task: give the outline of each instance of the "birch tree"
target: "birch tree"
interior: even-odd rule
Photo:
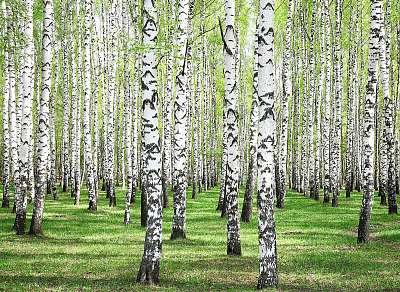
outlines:
[[[364,125],[363,132],[363,147],[362,151],[363,155],[363,197],[359,220],[358,231],[358,243],[364,243],[369,241],[369,223],[371,214],[374,189],[374,181],[373,176],[374,172],[375,130],[375,111],[376,101],[375,101],[377,86],[377,71],[379,52],[379,43],[380,25],[379,21],[382,11],[382,0],[371,0],[371,25],[369,39],[368,68],[368,82],[365,100],[364,117],[363,121]]]
[[[275,223],[273,206],[275,186],[274,187],[275,175],[274,150],[276,145],[275,138],[275,110],[274,105],[275,99],[274,92],[275,88],[274,71],[274,0],[260,0],[260,16],[258,46],[258,84],[259,120],[258,143],[258,157],[257,161],[258,171],[258,198],[259,220],[259,249],[260,255],[259,268],[259,275],[257,288],[261,289],[268,286],[276,287],[278,283],[277,264],[277,253]]]
[[[27,16],[24,22],[24,36],[25,40],[24,55],[24,63],[22,71],[22,77],[23,87],[21,91],[21,108],[21,123],[20,146],[18,150],[18,171],[14,171],[14,179],[16,187],[15,192],[15,202],[16,210],[15,227],[17,235],[24,234],[28,193],[31,175],[30,170],[32,166],[30,158],[32,154],[32,102],[33,98],[34,56],[33,31],[33,1],[30,0],[25,1],[26,13]]]
[[[223,36],[224,42],[224,74],[225,105],[226,115],[226,137],[228,146],[227,151],[226,180],[226,207],[228,220],[227,227],[227,255],[241,255],[240,228],[240,223],[238,213],[238,197],[239,165],[238,130],[238,115],[237,108],[238,100],[235,68],[236,52],[235,25],[235,2],[231,0],[225,0],[225,32]]]
[[[277,187],[277,208],[284,208],[284,204],[286,192],[286,175],[287,169],[286,165],[287,157],[287,144],[288,122],[288,103],[292,96],[291,62],[292,36],[292,24],[293,4],[293,0],[289,0],[288,5],[288,13],[286,27],[286,32],[285,47],[283,59],[283,72],[282,77],[283,87],[282,110],[281,108],[282,118],[282,124],[280,136],[280,146],[279,161],[278,165],[279,175]]]
[[[137,278],[137,282],[156,284],[159,282],[160,269],[160,262],[162,246],[162,207],[161,198],[162,194],[161,173],[161,150],[157,111],[158,107],[156,55],[156,47],[158,30],[157,27],[157,11],[152,0],[144,0],[143,7],[143,44],[145,48],[143,56],[142,83],[142,93],[143,97],[142,108],[143,109],[142,116],[143,132],[142,136],[143,174],[142,183],[145,184],[147,200],[147,226],[144,247],[144,252]]]
[[[52,92],[51,91],[52,74],[51,73],[51,65],[53,58],[53,27],[54,23],[53,10],[53,0],[43,0],[43,7],[44,17],[43,24],[42,47],[43,54],[42,61],[42,87],[40,101],[38,135],[37,158],[37,165],[36,192],[30,229],[30,234],[37,235],[42,234],[42,226],[44,207],[44,201],[46,190],[46,180],[49,172],[48,167],[48,160],[50,148],[49,129],[50,101]]]

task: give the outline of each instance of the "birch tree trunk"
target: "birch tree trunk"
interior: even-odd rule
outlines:
[[[226,124],[227,122],[226,135],[227,143],[229,146],[227,149],[226,189],[226,204],[228,221],[227,226],[227,255],[241,255],[240,228],[240,223],[238,213],[238,196],[239,164],[238,133],[238,114],[237,110],[238,100],[235,67],[236,51],[235,28],[235,2],[231,0],[225,0],[225,20],[224,49],[224,84],[225,94]]]
[[[14,173],[14,178],[16,187],[15,194],[16,215],[15,222],[15,227],[17,235],[24,234],[26,214],[26,210],[28,193],[30,183],[29,179],[31,175],[30,170],[32,166],[30,158],[33,153],[32,150],[32,106],[33,94],[34,60],[33,27],[33,0],[27,0],[25,3],[27,18],[24,28],[25,45],[24,52],[24,62],[22,76],[23,87],[21,91],[22,104],[21,115],[21,125],[20,146],[18,150],[18,173]]]
[[[376,103],[375,99],[377,87],[377,73],[379,46],[379,42],[380,24],[379,20],[382,12],[382,4],[381,0],[371,0],[371,24],[369,40],[368,69],[368,82],[365,101],[364,116],[363,143],[363,149],[362,153],[363,157],[363,197],[358,228],[358,243],[364,243],[369,241],[369,223],[371,214],[374,189],[374,181],[373,177],[374,171],[375,131],[375,109]]]
[[[132,179],[132,173],[133,169],[132,164],[133,163],[131,151],[132,149],[132,111],[131,113],[132,105],[132,99],[130,89],[130,70],[129,66],[128,45],[128,37],[124,41],[124,117],[125,123],[124,127],[125,135],[125,148],[127,171],[127,192],[125,196],[125,207],[124,224],[129,224],[131,215],[132,191],[133,186]],[[125,35],[128,36],[130,35],[129,19],[128,9],[129,11],[128,1],[124,1],[122,14],[123,30]]]
[[[385,22],[382,20],[380,30],[380,39],[379,43],[380,55],[380,68],[384,99],[384,115],[383,136],[383,140],[381,143],[385,143],[384,149],[386,158],[386,163],[385,163],[382,176],[385,176],[384,182],[387,184],[382,186],[383,192],[380,196],[388,197],[388,214],[397,213],[397,211],[395,181],[394,146],[394,137],[393,108],[394,103],[391,97],[390,92],[389,70],[390,64],[390,41],[387,41],[387,38],[390,38],[390,35],[386,36],[385,29]],[[390,3],[388,1],[388,11],[390,11]],[[387,17],[391,17],[389,12]],[[382,18],[383,20],[383,13]]]
[[[331,156],[332,172],[331,170],[332,180],[332,207],[338,207],[338,198],[340,190],[341,157],[340,153],[341,145],[341,126],[342,122],[341,113],[341,101],[342,97],[341,90],[341,59],[340,42],[341,26],[342,4],[343,6],[342,0],[336,0],[336,27],[334,43],[334,86],[335,90],[334,109],[335,116],[334,123],[333,143],[331,147],[332,151]]]
[[[257,289],[261,289],[268,286],[273,287],[278,285],[276,234],[275,227],[274,210],[273,206],[275,186],[274,187],[275,175],[274,150],[276,145],[275,138],[275,111],[274,104],[275,100],[274,93],[275,86],[274,73],[274,0],[260,0],[260,16],[258,46],[258,72],[259,120],[258,143],[258,198],[259,220],[259,232],[260,270]]]
[[[46,190],[46,180],[49,172],[48,169],[48,161],[50,148],[49,129],[50,101],[52,93],[51,90],[51,84],[52,80],[51,75],[51,65],[53,58],[53,27],[54,23],[53,10],[53,0],[43,0],[43,6],[44,18],[43,23],[42,46],[43,51],[42,68],[42,90],[40,100],[38,135],[37,158],[37,165],[36,194],[34,200],[32,219],[30,229],[30,234],[34,235],[38,235],[42,234],[42,226],[44,207],[44,201]]]
[[[65,19],[64,22],[64,26],[65,40],[62,44],[63,58],[63,85],[62,89],[63,105],[63,117],[62,140],[62,181],[63,193],[67,192],[68,188],[70,171],[69,156],[70,147],[69,140],[69,124],[70,114],[71,102],[69,94],[69,81],[68,77],[69,71],[69,61],[68,63],[69,50],[72,49],[71,44],[71,40],[70,31],[68,30],[69,26],[67,24],[70,18],[69,13],[69,1],[66,1],[64,14]]]
[[[324,110],[323,135],[323,150],[324,172],[324,183],[323,181],[324,196],[323,203],[330,203],[330,187],[331,175],[330,171],[331,167],[330,152],[330,139],[331,135],[330,131],[331,115],[331,55],[332,50],[331,45],[331,27],[330,23],[329,2],[328,0],[324,0],[324,15],[326,20],[325,25],[325,37],[326,47],[325,51],[326,57],[326,66],[325,68],[326,72],[325,87]]]
[[[158,122],[157,105],[158,101],[157,88],[156,47],[157,39],[157,11],[152,0],[145,0],[143,6],[143,42],[145,49],[143,57],[142,86],[143,102],[142,106],[143,110],[142,116],[143,130],[142,141],[143,169],[143,183],[145,184],[148,206],[147,226],[144,247],[144,252],[137,278],[137,282],[153,284],[159,283],[160,266],[160,262],[162,246],[162,207],[161,198],[162,194],[161,173],[161,152],[160,137],[158,127]]]
[[[3,91],[4,95],[3,102],[3,171],[2,175],[3,189],[2,204],[2,208],[9,208],[9,196],[10,156],[10,146],[9,119],[9,85],[10,87],[9,78],[9,66],[12,61],[9,58],[9,52],[12,48],[7,47],[4,52],[4,66],[5,70],[4,77],[4,87]],[[9,34],[9,24],[10,20],[7,19],[7,10],[5,1],[3,0],[2,3],[2,12],[7,24],[6,35],[7,37]]]
[[[316,136],[315,159],[314,164],[314,173],[310,175],[314,175],[313,181],[313,185],[311,188],[312,192],[312,196],[315,200],[319,201],[320,193],[320,172],[321,150],[321,104],[324,97],[323,90],[323,86],[325,79],[325,29],[325,24],[326,20],[324,12],[322,14],[323,7],[318,6],[318,14],[321,14],[320,32],[320,46],[321,50],[319,58],[321,66],[320,67],[318,86],[318,91],[315,98],[316,98],[315,106],[316,108],[315,112],[316,128],[315,130]]]
[[[107,121],[108,125],[107,130],[107,141],[108,159],[107,163],[108,171],[107,169],[108,174],[106,187],[107,191],[107,195],[109,198],[109,207],[116,207],[115,185],[114,180],[114,167],[115,149],[114,128],[114,124],[116,92],[116,76],[117,72],[116,47],[114,35],[116,35],[117,31],[117,4],[115,0],[113,0],[109,18],[110,24],[109,55],[108,74],[109,81],[108,88],[108,96]]]
[[[250,148],[249,160],[248,169],[248,174],[241,216],[241,222],[250,222],[252,214],[252,205],[253,201],[252,199],[255,187],[257,176],[257,148],[258,120],[258,53],[258,24],[256,24],[255,43],[254,53],[253,76],[253,89],[251,114],[251,123],[249,136]]]
[[[84,155],[86,167],[86,171],[89,203],[88,210],[93,211],[97,211],[97,198],[95,188],[95,183],[93,163],[92,146],[92,134],[90,125],[91,115],[91,46],[91,4],[91,0],[85,0],[85,25],[84,48],[84,110],[83,122],[84,134]]]
[[[186,58],[188,46],[187,32],[189,4],[188,0],[180,0],[178,10],[177,39],[177,51],[178,73],[176,77],[176,97],[174,105],[174,119],[175,123],[174,128],[173,170],[174,182],[174,211],[171,235],[171,240],[181,238],[186,238],[186,199],[187,177],[187,120],[188,109],[187,86]]]
[[[280,147],[278,169],[279,174],[277,189],[277,201],[276,206],[279,208],[284,208],[284,204],[286,192],[286,188],[287,156],[287,149],[288,145],[287,141],[288,131],[288,103],[292,96],[291,64],[292,34],[292,30],[293,0],[289,0],[288,5],[288,13],[286,27],[286,33],[285,46],[283,60],[283,72],[282,76],[283,88],[282,107],[281,111],[282,115],[282,123],[280,137]]]

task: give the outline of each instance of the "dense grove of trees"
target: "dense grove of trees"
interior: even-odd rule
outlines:
[[[30,222],[29,234],[42,235],[42,223],[46,216],[45,197],[56,200],[68,194],[76,205],[87,204],[89,211],[97,212],[99,191],[105,191],[110,208],[124,203],[125,213],[121,215],[121,224],[132,223],[131,212],[140,191],[141,224],[146,227],[143,256],[137,278],[137,282],[156,283],[160,281],[163,208],[174,207],[170,240],[187,238],[186,215],[187,190],[194,200],[206,189],[220,187],[220,196],[215,198],[215,207],[227,221],[227,255],[238,256],[242,254],[240,225],[251,221],[255,202],[258,210],[260,256],[258,288],[278,285],[278,262],[274,208],[285,208],[285,195],[289,188],[331,207],[339,207],[342,199],[357,191],[363,193],[358,230],[358,243],[369,242],[369,224],[376,190],[379,204],[387,205],[389,214],[396,214],[400,180],[400,8],[399,1],[385,0],[281,0],[277,1],[213,0],[113,0],[107,1],[85,0],[3,0],[1,14],[1,62],[2,142],[1,155],[2,206],[15,213],[14,229],[17,235],[24,235]],[[125,199],[118,202],[115,190],[119,186],[126,191]],[[243,206],[239,206],[239,189],[244,186]],[[31,222],[26,218],[27,211],[33,209]],[[82,190],[87,190],[88,199],[81,197]],[[169,196],[169,189],[173,194],[172,205]]]

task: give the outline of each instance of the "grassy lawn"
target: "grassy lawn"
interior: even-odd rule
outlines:
[[[87,212],[86,193],[82,193],[82,206],[75,207],[69,194],[60,194],[60,201],[46,200],[44,228],[45,237],[35,238],[27,236],[17,237],[11,229],[14,217],[10,210],[0,209],[0,290],[184,290],[196,291],[215,290],[230,290],[235,291],[254,290],[257,284],[258,266],[257,215],[253,214],[252,222],[248,224],[241,223],[242,257],[226,257],[226,222],[215,210],[219,190],[215,189],[202,194],[194,201],[188,193],[187,212],[187,240],[169,241],[173,208],[166,209],[164,213],[164,238],[160,280],[160,285],[156,287],[137,285],[135,281],[143,251],[144,228],[140,227],[140,201],[134,206],[131,225],[123,226],[123,190],[117,192],[117,208],[110,209],[102,191],[98,213]],[[355,193],[350,199],[340,196],[339,207],[334,209],[295,193],[288,193],[286,209],[276,211],[277,227],[279,278],[279,290],[365,290],[400,289],[400,217],[387,215],[387,209],[380,206],[376,197],[373,209],[371,243],[367,245],[356,245],[356,236],[361,195]],[[29,229],[31,212],[26,223]]]

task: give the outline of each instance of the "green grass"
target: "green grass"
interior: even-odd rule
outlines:
[[[141,286],[135,282],[143,250],[144,228],[140,228],[140,201],[134,206],[131,225],[123,226],[123,190],[118,191],[117,208],[109,208],[102,191],[98,213],[91,213],[86,210],[86,193],[82,192],[82,205],[76,208],[68,194],[60,194],[60,201],[46,200],[43,237],[16,236],[11,229],[14,217],[10,210],[0,209],[0,290],[171,290],[188,290],[193,291],[226,290],[239,291],[255,289],[258,275],[258,260],[257,217],[255,213],[250,224],[241,223],[242,257],[226,257],[226,222],[215,210],[219,190],[215,189],[202,194],[194,201],[188,193],[187,212],[187,240],[169,241],[173,208],[166,209],[164,213],[163,238],[163,254],[161,264],[160,285],[156,287]],[[356,235],[361,196],[355,193],[349,200],[340,195],[339,208],[332,208],[295,193],[288,193],[285,210],[276,210],[279,272],[279,290],[365,290],[400,289],[400,217],[387,215],[387,209],[375,203],[373,209],[371,243],[367,245],[356,245]],[[29,212],[27,223],[28,229],[31,215]]]

